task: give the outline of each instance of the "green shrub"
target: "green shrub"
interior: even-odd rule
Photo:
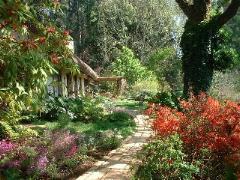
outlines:
[[[110,122],[122,121],[122,122],[126,121],[130,121],[133,120],[133,117],[128,114],[129,113],[121,112],[115,112],[106,116],[106,120]]]
[[[14,132],[15,133],[13,129],[9,124],[9,123],[1,121],[0,122],[0,140],[3,139],[14,136]]]
[[[157,103],[163,105],[163,106],[167,106],[171,108],[179,109],[180,108],[179,99],[181,97],[181,93],[165,92],[159,92],[161,93],[157,93],[154,97],[149,100],[149,102],[153,103]]]
[[[167,90],[171,90],[176,91],[174,90],[182,89],[182,84],[181,61],[177,55],[176,48],[172,47],[166,47],[158,49],[156,51],[151,54],[146,62],[146,65],[150,71],[151,70],[154,73],[160,86],[162,90],[166,91]]]
[[[151,100],[153,96],[153,93],[145,91],[140,91],[142,92],[134,93],[136,94],[132,95],[132,98],[136,101],[141,101],[142,102]]]
[[[183,147],[182,142],[178,135],[173,135],[165,139],[157,139],[153,141],[146,145],[140,155],[142,160],[136,175],[137,178],[143,180],[147,180],[151,179],[155,180],[162,179],[181,179],[188,180],[193,179],[194,174],[198,174],[199,170],[198,166],[199,162],[190,163],[185,160],[186,156],[183,152]]]
[[[70,159],[65,159],[63,162],[64,165],[68,167],[66,168],[72,168],[76,167],[79,163],[79,160],[76,158],[72,158]]]
[[[58,175],[59,169],[57,165],[58,164],[52,163],[48,165],[46,169],[47,174],[52,178],[50,179],[53,179],[57,177]]]
[[[151,77],[147,78],[149,79],[139,81],[134,84],[130,90],[129,90],[127,95],[131,97],[133,99],[137,101],[148,101],[152,96],[158,92],[159,85],[157,80],[156,77],[151,76]]]
[[[124,112],[115,112],[105,116],[102,120],[95,123],[93,129],[87,132],[87,134],[83,137],[81,141],[88,145],[88,149],[92,149],[96,148],[98,150],[104,151],[108,151],[114,149],[116,149],[121,143],[121,141],[132,133],[136,125],[136,124],[133,119],[133,117],[128,114]]]
[[[38,134],[37,132],[29,128],[23,127],[25,126],[17,125],[10,125],[10,123],[2,121],[0,121],[0,140],[3,139],[9,138],[13,139],[24,138],[32,136],[37,136]]]
[[[146,69],[141,63],[139,59],[136,58],[132,50],[126,47],[123,47],[119,57],[116,60],[112,65],[112,68],[111,68],[114,74],[125,77],[129,85],[131,85],[135,84],[138,80],[142,80],[145,79],[151,75],[151,72]]]
[[[87,154],[87,151],[86,146],[85,148],[83,144],[79,144],[82,145],[79,148],[79,149],[76,154],[75,154],[70,158],[63,159],[62,163],[61,161],[62,166],[72,169],[76,168],[76,166],[82,163],[83,163],[84,160],[88,158],[86,154]]]
[[[70,117],[72,116],[71,109],[72,111],[75,107],[76,106],[80,109],[82,110],[82,101],[79,99],[74,99],[62,97],[49,97],[49,99],[45,101],[45,102],[42,109],[41,115],[40,115],[42,119],[50,121],[54,121],[58,119],[61,114],[66,114]],[[74,107],[73,102],[74,100],[75,105]],[[74,118],[73,116],[72,118]]]
[[[91,122],[93,121],[100,120],[103,118],[104,114],[104,110],[101,104],[102,101],[100,99],[96,98],[90,99],[92,98],[84,98],[83,101],[83,109],[81,110],[76,107],[77,108],[72,111],[76,114],[76,121]]]
[[[121,135],[121,136],[126,137],[130,135],[132,133],[136,126],[136,124],[133,117],[127,113],[123,112],[113,112],[113,113],[106,116],[105,123],[107,123],[109,127],[107,128],[114,130],[118,130]]]
[[[53,98],[49,98],[46,102],[44,106],[43,111],[41,114],[41,118],[45,120],[52,121],[54,121],[58,119],[62,114],[66,114],[71,120],[75,121],[90,122],[98,120],[102,118],[104,114],[104,109],[100,106],[100,102],[96,99],[86,98],[87,97],[72,98],[57,97]]]
[[[115,149],[119,147],[121,143],[121,139],[118,137],[116,132],[109,130],[107,131],[105,131],[97,133],[97,137],[96,148],[99,150],[103,151],[107,151]]]
[[[8,169],[4,171],[3,175],[8,179],[6,180],[10,180],[21,179],[20,170],[13,168],[12,169]],[[0,173],[0,177],[1,179],[1,175]]]

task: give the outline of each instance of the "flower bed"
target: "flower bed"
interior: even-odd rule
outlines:
[[[132,116],[124,112],[113,112],[104,114],[103,109],[98,107],[95,101],[84,101],[80,99],[74,99],[66,100],[59,105],[60,101],[52,102],[48,105],[44,116],[38,116],[38,114],[30,114],[29,117],[35,117],[35,119],[24,120],[25,123],[33,123],[31,124],[24,124],[27,128],[25,129],[37,132],[33,135],[23,136],[17,136],[17,138],[6,137],[0,140],[0,178],[13,179],[20,179],[24,178],[37,179],[63,179],[74,178],[80,175],[90,168],[97,159],[100,159],[110,151],[117,148],[121,144],[122,140],[131,134],[135,128],[136,125]],[[43,121],[43,117],[46,118],[52,122]]]
[[[199,161],[201,162],[199,166],[200,172],[194,175],[195,178],[200,179],[214,179],[235,178],[240,177],[240,106],[236,103],[229,101],[222,103],[204,94],[202,94],[196,97],[192,97],[187,101],[181,101],[181,111],[156,104],[149,104],[149,107],[146,112],[149,115],[153,116],[154,120],[152,127],[158,138],[163,139],[170,137],[171,135],[178,134],[183,144],[184,153],[188,156],[185,159],[189,162]]]
[[[0,143],[0,158],[1,156],[0,167],[1,171],[6,177],[10,178],[17,179],[21,177],[35,177],[56,178],[60,174],[64,175],[69,174],[68,170],[82,163],[87,159],[86,152],[86,147],[82,146],[80,142],[80,136],[76,134],[72,134],[68,131],[59,130],[54,132],[47,131],[40,137],[34,137],[26,139],[20,139],[14,142],[9,140],[2,140]]]

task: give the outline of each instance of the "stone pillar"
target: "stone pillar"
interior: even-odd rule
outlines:
[[[80,95],[80,86],[81,88],[80,81],[80,77],[76,76],[75,79],[76,77],[75,82],[75,95],[76,97]]]
[[[52,84],[53,82],[53,78],[51,75],[49,78],[48,76],[47,85],[47,91],[49,95],[53,95],[54,93],[54,89]]]
[[[60,93],[63,97],[65,97],[67,96],[67,78],[66,73],[62,72],[61,73],[61,80],[60,87],[61,85],[60,90],[61,88]]]
[[[74,80],[74,76],[70,74],[69,73],[68,80],[68,96],[70,97],[74,97],[75,96],[74,91],[75,87],[74,83],[75,85]]]
[[[72,97],[77,97],[75,95],[76,87],[76,83],[75,78],[72,74],[72,82],[71,86],[72,92]]]
[[[81,95],[84,96],[85,96],[85,90],[84,77],[82,75],[80,80],[81,82]]]
[[[57,80],[59,80],[57,75],[55,75],[53,79],[54,95],[56,97],[60,96],[59,95],[59,89],[58,87],[59,83],[58,85],[59,81]]]
[[[126,80],[125,79],[121,79],[117,81],[117,95],[120,96],[123,94],[126,86]]]

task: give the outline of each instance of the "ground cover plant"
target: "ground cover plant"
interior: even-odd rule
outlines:
[[[62,130],[58,130],[54,131],[46,131],[39,137],[33,137],[26,139],[21,139],[17,141],[7,140],[2,140],[0,143],[0,152],[1,160],[0,162],[1,174],[8,179],[14,179],[31,178],[35,179],[46,178],[55,179],[70,174],[72,170],[85,161],[89,160],[86,155],[86,147],[82,144],[80,144],[81,136],[73,134],[68,131]]]
[[[140,179],[144,180],[153,179],[192,179],[194,174],[196,174],[200,171],[198,166],[199,162],[188,162],[186,158],[187,155],[183,152],[183,143],[180,138],[179,135],[175,134],[168,137],[164,139],[157,138],[153,140],[147,145],[144,148],[139,154],[139,158],[143,161],[136,173],[136,176]]]
[[[49,99],[45,101],[39,116],[42,120],[49,120],[47,121],[56,120],[61,114],[65,114],[73,121],[89,122],[99,120],[103,117],[104,113],[104,109],[101,104],[101,99],[100,99],[96,97],[95,98],[85,97],[69,98],[65,97],[49,97]]]
[[[198,179],[227,179],[225,178],[235,179],[239,178],[240,168],[239,160],[240,146],[240,107],[237,103],[229,101],[220,102],[204,94],[200,95],[195,97],[193,96],[187,101],[181,101],[181,111],[165,106],[154,104],[150,104],[150,108],[145,112],[148,114],[153,115],[154,119],[152,127],[156,134],[157,138],[164,140],[177,133],[183,145],[183,151],[186,155],[185,159],[189,162],[200,162],[197,167],[201,170],[192,177]],[[158,150],[158,148],[153,148],[153,152]],[[157,172],[161,174],[161,171]]]

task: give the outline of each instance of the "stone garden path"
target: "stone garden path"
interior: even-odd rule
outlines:
[[[76,179],[79,180],[130,180],[131,178],[132,172],[131,168],[134,163],[136,163],[136,156],[137,152],[141,150],[143,145],[147,142],[148,138],[152,135],[152,132],[150,127],[149,122],[147,117],[143,115],[135,115],[139,112],[131,110],[124,110],[135,117],[135,121],[137,125],[137,128],[135,133],[131,136],[124,140],[121,146],[117,149],[112,151],[105,157],[102,160],[95,163],[93,168],[92,168],[84,174]]]

